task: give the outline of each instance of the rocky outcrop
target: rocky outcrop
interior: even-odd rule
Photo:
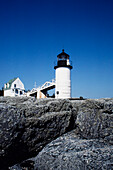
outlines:
[[[1,130],[0,145],[1,149],[0,156],[0,166],[2,165],[3,168],[6,167],[13,165],[16,163],[28,158],[34,156],[48,143],[57,137],[70,130],[74,125],[74,121],[72,120],[73,114],[71,105],[69,101],[61,100],[63,101],[40,100],[38,101],[33,98],[2,98],[0,101],[0,120]]]
[[[76,127],[77,125],[79,128],[79,132],[83,138],[90,139],[94,138],[99,139],[103,139],[109,143],[113,144],[113,100],[105,100],[99,99],[101,100],[87,100],[78,107],[76,123]]]
[[[67,169],[98,169],[97,166],[104,169],[113,167],[113,156],[112,158],[113,150],[113,108],[113,99],[87,100],[67,100],[45,99],[36,100],[35,98],[28,98],[26,97],[22,98],[14,97],[16,98],[4,97],[0,97],[0,127],[1,131],[0,136],[0,149],[1,147],[0,156],[0,169],[7,169],[10,165],[10,167],[17,163],[23,162],[11,168],[16,169],[21,169],[26,167],[30,169],[65,169],[68,167]],[[29,158],[33,159],[25,160]],[[35,156],[35,158],[31,158]]]
[[[39,153],[35,159],[32,159],[33,162],[34,160],[34,167],[32,167],[36,170],[46,170],[50,169],[55,170],[53,169],[66,170],[76,170],[81,169],[79,170],[84,170],[91,169],[89,170],[95,169],[96,170],[102,169],[104,170],[113,168],[113,146],[109,145],[108,145],[102,140],[94,139],[90,139],[88,140],[79,138],[76,134],[76,131],[72,131],[71,133],[68,133],[60,137],[53,141],[49,144]]]

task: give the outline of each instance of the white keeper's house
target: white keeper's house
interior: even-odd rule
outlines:
[[[12,79],[8,82],[5,84],[4,85],[4,96],[13,96],[11,97],[15,96],[19,96],[23,95],[25,90],[24,85],[20,79],[19,78],[15,78],[13,79]]]

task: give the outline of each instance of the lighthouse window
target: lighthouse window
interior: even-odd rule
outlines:
[[[62,59],[65,60],[65,55],[62,55]]]
[[[59,92],[59,91],[56,92],[58,96]]]

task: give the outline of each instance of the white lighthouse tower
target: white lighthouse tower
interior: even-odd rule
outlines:
[[[64,48],[62,51],[63,52],[58,55],[57,56],[57,62],[56,66],[54,66],[55,71],[56,69],[55,77],[56,75],[56,83],[55,94],[55,98],[60,98],[64,99],[67,98],[71,98],[71,71],[72,67],[70,63],[69,56],[69,55],[64,52]]]

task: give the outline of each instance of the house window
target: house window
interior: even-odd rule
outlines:
[[[22,95],[22,91],[20,91],[20,95]]]
[[[14,88],[16,88],[16,84],[14,84]]]
[[[16,88],[15,93],[18,94],[18,89],[17,90]]]

